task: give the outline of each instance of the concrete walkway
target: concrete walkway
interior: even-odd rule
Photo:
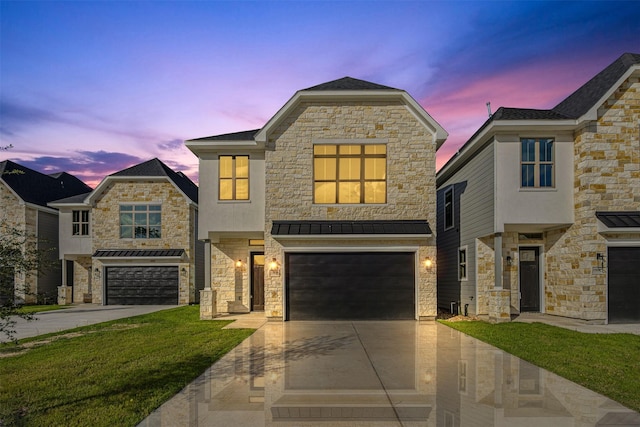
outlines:
[[[139,315],[176,307],[177,306],[157,305],[144,305],[140,306],[120,305],[113,305],[107,306],[91,304],[78,304],[64,309],[38,313],[34,314],[35,319],[30,321],[17,317],[15,319],[17,323],[15,327],[15,338],[20,339],[51,333],[88,325]],[[4,340],[6,338],[0,335],[0,339]]]
[[[522,313],[512,320],[516,322],[531,323],[537,322],[585,333],[626,333],[640,335],[640,324],[599,324],[587,321],[552,315],[539,313]]]

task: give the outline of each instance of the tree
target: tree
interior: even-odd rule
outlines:
[[[47,261],[47,255],[50,250],[41,249],[43,241],[38,241],[37,237],[20,228],[8,220],[6,210],[0,214],[0,343],[7,339],[15,342],[15,334],[16,316],[30,321],[34,317],[21,311],[22,302],[15,295],[30,295],[27,278],[35,274],[40,274],[50,267],[50,261]],[[5,174],[20,174],[22,171],[6,171]],[[16,275],[22,279],[16,284]]]

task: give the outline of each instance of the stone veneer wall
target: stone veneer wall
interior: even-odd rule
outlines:
[[[187,304],[193,301],[191,297],[195,294],[191,288],[193,283],[190,279],[193,270],[194,260],[192,255],[193,224],[190,224],[191,213],[189,204],[185,198],[171,183],[150,181],[146,182],[132,180],[114,182],[96,203],[92,211],[92,251],[99,249],[168,249],[172,248],[185,250],[185,262],[178,265],[180,271],[184,267],[187,271],[186,275],[180,272],[179,304]],[[152,204],[161,203],[162,225],[160,239],[119,239],[119,205],[128,203],[135,204],[147,203]],[[103,296],[103,281],[102,272],[104,264],[99,260],[94,259],[92,267],[93,275],[92,289],[93,303],[101,304]],[[152,264],[153,261],[139,260],[134,259],[126,262],[119,262],[119,265],[127,264],[136,265]],[[94,273],[97,267],[101,273]],[[164,263],[160,258],[157,263]]]
[[[274,257],[282,264],[284,248],[270,235],[272,220],[376,220],[427,219],[435,235],[436,213],[435,158],[435,142],[433,137],[400,102],[325,102],[321,103],[301,102],[272,134],[267,145],[266,157],[265,256],[268,261]],[[317,205],[313,203],[313,143],[325,139],[361,139],[383,139],[387,140],[387,203],[376,205]],[[419,269],[418,282],[418,316],[435,316],[437,312],[435,268],[428,272]],[[265,311],[268,318],[283,318],[283,278],[266,275],[265,286]],[[418,256],[436,258],[435,236],[420,245]],[[307,242],[307,245],[333,245],[334,242]],[[364,242],[364,244],[386,246],[388,242]]]
[[[494,252],[494,246],[493,235],[476,239],[476,249],[477,299],[477,315],[487,315],[489,312],[489,291],[495,287]]]
[[[5,221],[8,226],[25,232],[27,236],[31,236],[35,238],[37,230],[37,210],[33,208],[25,206],[10,190],[3,182],[0,186],[0,220]],[[33,273],[27,274],[23,274],[17,273],[14,278],[16,292],[16,296],[28,303],[34,303],[36,300],[37,284],[37,275]]]
[[[92,263],[92,258],[89,256],[83,256],[74,260],[73,295],[73,303],[79,303],[84,301],[84,294],[91,294],[90,284]]]
[[[575,223],[566,229],[546,232],[546,288],[545,293],[547,313],[590,320],[602,320],[606,318],[606,274],[593,270],[597,266],[596,253],[606,254],[606,239],[597,232],[596,211],[637,211],[640,203],[640,82],[637,75],[626,80],[599,109],[597,121],[576,132],[574,148],[575,176],[574,194],[575,210]],[[638,239],[639,235],[624,237]]]
[[[248,239],[242,238],[235,239],[223,239],[218,243],[211,243],[211,263],[212,289],[216,290],[217,294],[217,311],[225,313],[230,312],[248,312],[250,309],[250,294],[249,271],[250,265],[248,257],[249,252]],[[237,260],[243,261],[243,267],[239,268],[235,265]]]

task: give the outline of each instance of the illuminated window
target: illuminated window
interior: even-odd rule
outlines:
[[[75,236],[89,236],[89,210],[72,210],[72,234]]]
[[[553,139],[521,139],[521,187],[527,188],[528,187],[538,188],[554,186],[554,143]]]
[[[249,246],[264,246],[264,239],[249,239]]]
[[[373,145],[314,145],[314,203],[331,204],[369,204],[386,203],[386,145],[377,144]]]
[[[124,239],[128,238],[143,239],[153,239],[161,237],[161,205],[120,205],[120,238]]]
[[[219,156],[219,200],[249,200],[249,156]]]

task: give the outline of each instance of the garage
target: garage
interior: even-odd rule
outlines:
[[[609,323],[640,323],[640,247],[609,247],[608,252],[608,311]]]
[[[415,254],[411,252],[337,252],[335,253],[287,253],[285,259],[286,313],[287,320],[382,320],[415,319]]]
[[[177,305],[179,289],[179,271],[177,266],[129,266],[125,267],[105,267],[106,284],[106,304],[111,305]]]

